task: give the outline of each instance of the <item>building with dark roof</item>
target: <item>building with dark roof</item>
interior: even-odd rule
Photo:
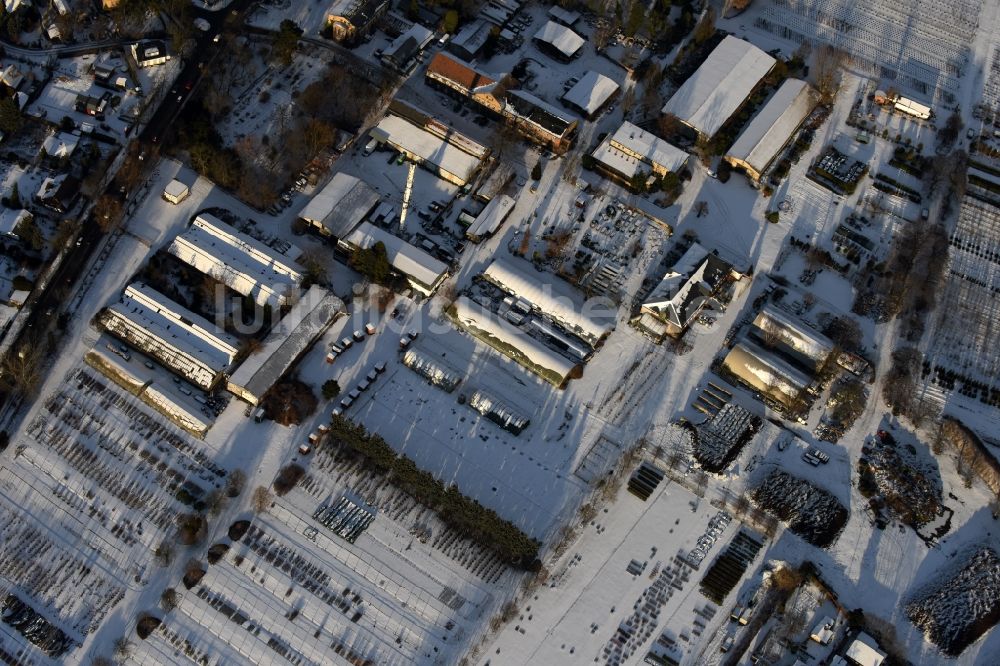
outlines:
[[[679,337],[728,282],[743,277],[732,266],[695,242],[645,299],[640,310],[640,316],[632,322],[653,337],[661,340],[665,335]]]
[[[163,64],[170,60],[170,56],[167,52],[166,46],[164,42],[157,40],[148,40],[142,43],[135,43],[130,46],[130,51],[138,67],[148,67]]]
[[[376,22],[387,10],[389,6],[388,0],[336,0],[328,13],[326,22],[331,32],[331,36],[335,41],[351,43],[361,39],[370,32]]]
[[[433,32],[421,25],[416,24],[392,41],[382,55],[383,62],[401,72],[406,72],[415,61],[416,56],[426,47],[433,37]]]
[[[550,146],[555,152],[565,152],[571,145],[578,125],[579,119],[522,90],[507,91],[504,109],[504,115],[514,122],[522,133],[537,142]]]

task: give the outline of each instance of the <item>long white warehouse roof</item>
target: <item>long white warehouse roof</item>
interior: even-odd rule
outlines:
[[[580,335],[593,344],[612,330],[616,314],[608,308],[604,308],[606,316],[598,318],[582,312],[581,294],[568,284],[551,273],[528,271],[528,264],[522,260],[499,258],[493,261],[482,274],[486,279],[524,300],[573,332]]]
[[[812,360],[818,365],[822,364],[833,350],[835,345],[831,339],[821,333],[810,328],[803,322],[772,305],[767,305],[762,309],[753,322],[754,327],[765,333],[772,333],[789,348]]]
[[[731,147],[727,155],[748,164],[759,173],[767,167],[787,142],[790,137],[802,123],[818,102],[818,95],[805,81],[797,79],[787,79],[760,111],[750,122]]]
[[[110,311],[145,330],[163,343],[189,356],[208,368],[218,371],[224,370],[234,359],[238,350],[238,341],[210,322],[141,282],[136,282],[126,288],[120,302],[108,306]]]
[[[396,115],[389,114],[378,123],[373,135],[407,152],[411,153],[426,162],[454,175],[464,182],[468,182],[480,164],[480,159],[462,150],[445,140],[423,129]]]
[[[428,289],[433,289],[440,277],[447,272],[447,265],[422,250],[391,234],[367,222],[364,222],[344,240],[348,244],[361,249],[369,249],[380,241],[385,247],[388,260],[395,270],[411,278]]]
[[[804,373],[770,352],[749,341],[745,340],[734,346],[724,359],[724,365],[731,371],[758,390],[769,394],[775,399],[789,405],[793,403],[803,389],[810,385],[810,378]]]
[[[380,198],[376,191],[360,179],[345,173],[337,173],[323,189],[311,199],[299,213],[299,217],[313,224],[320,224],[333,236],[341,238],[354,229],[375,206]]]
[[[302,275],[293,261],[209,214],[204,213],[197,216],[188,230],[174,239],[167,251],[182,261],[222,282],[242,295],[254,295],[257,304],[283,305],[288,296],[296,291]]]
[[[695,72],[676,92],[663,108],[663,113],[673,114],[681,121],[707,136],[714,135],[747,98],[753,89],[775,64],[775,59],[750,43],[732,36],[726,36]]]
[[[513,209],[516,201],[510,196],[502,194],[493,198],[466,231],[466,237],[477,241],[496,232]]]
[[[228,387],[230,391],[255,405],[264,395],[316,340],[345,308],[341,300],[323,288],[313,285],[270,332],[261,349],[247,357],[228,380]]]
[[[589,116],[593,114],[605,104],[619,89],[619,85],[611,78],[591,70],[585,73],[575,85],[563,95],[563,100],[581,110]]]
[[[498,347],[516,350],[514,354],[520,354],[521,358],[514,357],[519,362],[558,376],[558,380],[551,383],[561,384],[576,366],[574,362],[546,347],[542,343],[513,326],[486,309],[477,305],[464,296],[460,296],[454,303],[456,318],[461,326],[499,343]],[[551,381],[553,377],[538,373]]]

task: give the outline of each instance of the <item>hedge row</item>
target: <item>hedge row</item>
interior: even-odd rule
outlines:
[[[501,518],[494,511],[463,495],[455,485],[446,486],[431,474],[418,468],[414,462],[406,456],[397,454],[378,434],[370,433],[362,426],[355,424],[340,416],[334,416],[331,421],[329,437],[324,440],[323,446],[341,446],[351,452],[364,458],[368,465],[378,473],[389,476],[389,481],[438,514],[444,523],[464,536],[495,552],[501,559],[515,566],[530,569],[538,566],[537,556],[540,543],[527,535],[510,522]]]

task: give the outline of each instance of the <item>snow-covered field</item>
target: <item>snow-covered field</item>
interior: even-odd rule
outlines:
[[[116,638],[128,636],[134,664],[365,661],[382,664],[457,663],[473,644],[476,664],[640,663],[652,645],[677,640],[684,664],[718,663],[723,637],[741,635],[728,621],[730,609],[755,590],[765,561],[811,562],[845,608],[859,608],[891,627],[913,663],[940,663],[941,652],[912,619],[951,612],[937,593],[973,548],[1000,548],[987,490],[976,481],[966,488],[950,455],[938,456],[942,501],[954,511],[949,530],[931,549],[917,533],[894,522],[878,530],[854,481],[863,441],[879,428],[901,426],[882,408],[880,379],[888,369],[897,326],[861,320],[862,343],[877,369],[868,407],[836,447],[811,435],[823,411],[815,407],[804,425],[784,423],[749,391],[729,385],[710,371],[734,327],[745,323],[774,273],[789,282],[785,302],[799,304],[807,321],[848,314],[855,297],[855,267],[842,276],[828,267],[806,282],[810,262],[788,237],[832,251],[831,234],[853,210],[868,215],[877,259],[888,254],[894,232],[920,215],[912,205],[887,200],[863,183],[852,196],[837,196],[804,178],[811,161],[830,145],[879,172],[887,163],[895,145],[879,136],[863,145],[845,123],[851,106],[877,83],[848,74],[833,112],[770,200],[736,174],[724,184],[697,163],[678,200],[668,209],[601,179],[588,207],[577,209],[579,155],[624,119],[621,107],[580,125],[577,148],[566,157],[544,159],[537,149],[517,143],[503,155],[515,168],[514,210],[495,236],[465,249],[446,287],[435,298],[382,303],[313,235],[294,236],[290,224],[316,188],[309,186],[276,215],[256,212],[175,162],[162,161],[150,182],[129,196],[125,229],[111,236],[68,304],[73,320],[40,394],[0,459],[1,577],[4,589],[47,621],[50,657],[31,651],[35,664],[80,663],[111,654]],[[254,422],[233,399],[201,441],[176,428],[82,362],[85,351],[104,342],[88,324],[152,253],[168,244],[197,212],[210,206],[229,210],[257,239],[287,241],[325,261],[328,281],[350,308],[302,359],[295,374],[316,392],[331,378],[343,389],[298,427]],[[530,231],[529,256],[556,229],[570,232],[569,257],[587,233],[622,267],[616,328],[590,358],[581,376],[556,389],[450,324],[442,311],[494,258],[514,254]],[[380,362],[387,365],[344,413],[428,471],[544,542],[542,571],[533,588],[491,552],[464,539],[434,515],[348,457],[298,449]],[[628,325],[631,301],[647,278],[662,278],[661,261],[675,243],[661,226],[634,215],[601,225],[600,214],[619,203],[650,212],[676,235],[686,233],[754,277],[740,282],[729,305],[688,331],[682,351],[655,345]],[[719,608],[697,590],[703,573],[745,522],[776,526],[740,500],[752,487],[781,473],[801,479],[847,510],[844,527],[821,549],[779,526]],[[711,476],[689,465],[690,448],[675,421],[704,421],[692,404],[710,380],[763,424],[725,469]],[[222,133],[227,143],[274,132],[279,109],[320,72],[325,57],[301,53],[285,72],[261,69]],[[624,80],[622,70],[587,44],[581,57],[565,67],[538,50],[529,37],[545,22],[543,6],[533,6],[523,46],[477,65],[499,74],[528,58],[527,88],[558,107],[564,80],[591,70]],[[235,468],[247,472],[247,490],[210,517],[205,541],[159,566],[153,550],[173,537],[175,516],[192,496],[221,486]],[[604,500],[594,487],[636,443],[647,461],[681,460],[645,503],[623,489]],[[332,169],[360,176],[389,201],[400,203],[408,169],[383,152],[361,155],[362,140],[335,161]],[[398,94],[478,142],[489,143],[493,128],[426,86],[421,65]],[[52,119],[85,90],[87,58],[67,60],[37,104]],[[372,507],[373,520],[354,542],[344,541],[314,515],[343,497]],[[400,363],[400,337],[417,334],[410,346],[456,370],[463,378],[453,393],[439,389]],[[254,24],[275,29],[287,17],[315,36],[329,6],[280,0],[255,12]],[[451,202],[447,225],[472,201],[430,172],[416,171],[413,210],[426,210],[431,201]],[[519,436],[504,430],[465,404],[475,390],[484,390],[531,420]],[[916,123],[874,110],[869,122],[929,147],[934,144],[933,123]],[[252,489],[270,486],[280,466],[295,463],[306,471],[297,487],[254,508]],[[753,26],[759,6],[723,24],[766,49],[794,50],[794,45]],[[950,663],[990,664],[1000,649],[1000,633],[993,629]],[[999,419],[957,396],[948,409],[968,415],[977,427],[994,427]],[[800,591],[792,602],[813,620],[833,611],[827,603]],[[370,324],[377,328],[327,364],[329,346]],[[14,654],[29,641],[9,623],[0,623],[0,647]],[[173,177],[191,186],[191,196],[177,206],[159,196]],[[998,12],[983,10],[970,51],[978,55]],[[969,99],[974,73],[941,85],[960,102]],[[711,539],[703,539],[723,505],[739,516]],[[145,640],[134,633],[143,612],[164,620]],[[813,467],[801,455],[815,445],[832,459]],[[697,546],[706,553],[699,570],[678,559]],[[176,608],[162,608],[159,595],[169,586],[179,593]],[[151,372],[168,394],[175,390],[160,367]],[[417,216],[408,219],[406,233],[428,232]],[[384,35],[359,49],[368,60]],[[537,185],[527,179],[536,162],[543,170]],[[436,236],[455,248],[459,237],[439,231]],[[172,73],[168,66],[149,73],[160,81]],[[189,587],[181,579],[193,571],[203,576]],[[776,225],[764,219],[783,202]],[[508,600],[509,623],[495,619]]]

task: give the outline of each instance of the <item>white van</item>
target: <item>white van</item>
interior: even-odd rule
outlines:
[[[377,148],[379,144],[378,140],[373,138],[366,145],[363,151],[363,155],[367,156],[371,155]]]

